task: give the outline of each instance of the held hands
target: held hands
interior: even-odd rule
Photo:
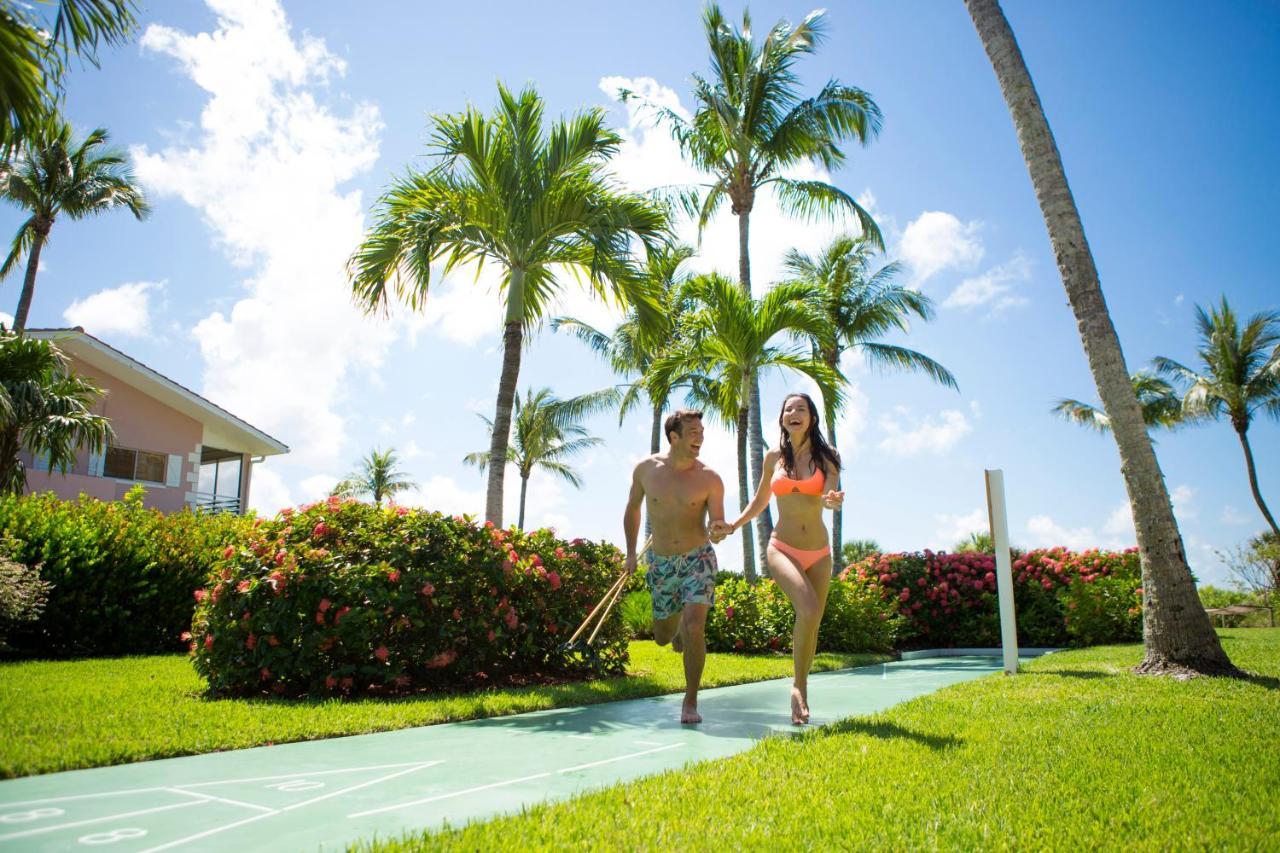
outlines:
[[[637,555],[633,553],[626,557],[624,568],[627,575],[633,575],[637,568]]]
[[[823,506],[828,509],[836,509],[842,505],[844,498],[844,492],[840,491],[830,490],[825,493],[821,499]]]
[[[709,535],[711,542],[717,544],[728,536],[735,532],[736,528],[731,524],[724,521],[717,521],[712,523],[709,531]]]

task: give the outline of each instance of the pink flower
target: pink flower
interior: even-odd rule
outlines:
[[[388,575],[388,580],[392,583],[398,583],[402,574],[397,570],[392,570]]]
[[[322,521],[314,526],[312,533],[312,538],[323,538],[332,530]]]
[[[389,656],[389,650],[384,646],[379,646],[374,652],[375,657],[381,662],[385,662]]]
[[[487,638],[489,643],[493,643],[495,641],[496,635],[494,631],[490,629],[487,634]]]
[[[927,585],[927,579],[923,577],[918,579],[917,584],[918,586],[923,587]]]
[[[425,666],[428,668],[440,668],[447,667],[456,660],[457,656],[456,651],[450,649],[438,654],[426,662]]]
[[[984,581],[980,580],[975,580],[972,582],[974,588],[978,590],[982,590],[985,586]]]
[[[334,624],[337,625],[346,614],[350,612],[351,608],[348,606],[342,606],[336,613],[334,619]]]
[[[734,607],[730,606],[727,606],[725,612],[726,619],[731,620],[733,618],[735,611]]]
[[[424,584],[421,590],[422,594],[429,597],[433,595],[435,588],[433,584],[428,582]]]
[[[541,567],[543,563],[541,557],[535,553],[531,558],[532,561],[535,566]]]
[[[331,676],[326,677],[324,684],[326,689],[332,691],[336,686],[338,682],[334,676],[330,675]]]
[[[881,583],[888,583],[890,579],[890,575],[887,573],[883,573],[879,575],[879,579]]]
[[[511,629],[515,629],[519,623],[518,616],[514,608],[508,608],[508,609],[504,617],[505,624]]]
[[[210,634],[205,636],[204,647],[206,651],[211,651],[214,644],[214,637]]]
[[[315,614],[315,622],[319,625],[325,625],[325,616],[323,612],[317,611]]]
[[[246,580],[241,580],[237,585],[237,592],[244,593],[248,591],[251,585],[250,581]]]
[[[327,598],[322,598],[319,603],[318,606],[319,611],[323,613],[328,611],[332,605],[331,606],[331,601]]]
[[[566,554],[562,547],[557,547],[554,552],[556,557],[562,559],[566,557]]]
[[[462,614],[459,608],[455,608],[453,612],[453,619],[456,621],[462,621]]]
[[[988,583],[995,583],[995,576],[993,572],[987,572],[984,577],[984,580]]]
[[[191,631],[185,631],[180,634],[180,640],[185,641],[190,641],[192,637]]]
[[[280,549],[276,554],[274,559],[276,566],[281,566],[284,564],[286,556],[286,552],[284,549]]]
[[[204,588],[195,590],[193,594],[196,601],[201,603],[205,598],[207,594],[206,590]]]
[[[547,573],[547,580],[552,590],[558,590],[562,584],[560,577],[556,572],[552,571]]]
[[[402,517],[408,514],[410,510],[406,507],[402,506],[396,506],[395,510],[397,515]]]
[[[255,649],[257,642],[256,636],[251,632],[246,639],[245,644],[246,648],[251,650]]]
[[[235,552],[235,548],[229,544],[224,550],[223,555],[225,559],[229,559],[234,556]]]
[[[1140,596],[1143,595],[1144,591],[1142,587],[1138,587],[1137,589],[1136,587],[1135,593]]]
[[[903,588],[901,591],[899,596],[902,601],[906,601],[910,598],[910,593],[909,588]]]

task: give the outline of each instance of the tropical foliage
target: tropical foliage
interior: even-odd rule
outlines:
[[[575,488],[582,488],[581,475],[566,461],[587,449],[600,445],[602,440],[590,434],[580,422],[583,418],[616,404],[619,395],[614,388],[562,400],[556,397],[548,387],[536,390],[528,389],[524,398],[516,398],[513,435],[509,449],[508,462],[516,467],[521,479],[521,486],[517,527],[524,530],[528,484],[533,471],[540,469],[557,476]],[[490,463],[491,456],[489,451],[469,453],[463,460],[483,471]],[[493,422],[481,416],[492,433]]]
[[[384,499],[394,499],[395,495],[414,489],[417,485],[399,467],[399,462],[393,447],[383,451],[373,450],[362,460],[358,469],[345,477],[333,487],[331,494],[340,497],[356,497],[369,496],[379,507]]]
[[[1142,411],[1143,420],[1148,428],[1176,429],[1183,421],[1182,405],[1178,395],[1170,383],[1149,371],[1139,371],[1130,376],[1134,391]],[[1052,410],[1059,417],[1104,434],[1110,430],[1110,419],[1101,407],[1073,399],[1060,399]]]
[[[542,321],[566,271],[581,273],[597,296],[635,306],[643,314],[658,310],[630,254],[635,239],[651,252],[666,243],[667,210],[653,200],[621,190],[605,169],[621,142],[620,135],[605,126],[602,110],[589,110],[544,126],[544,101],[531,87],[515,94],[499,84],[498,103],[490,116],[470,107],[461,113],[433,115],[430,148],[437,162],[426,171],[411,170],[388,189],[375,208],[373,226],[349,263],[355,299],[369,311],[384,309],[393,296],[416,310],[425,307],[435,265],[447,272],[492,263],[501,271],[500,290],[504,304],[503,363],[493,421],[485,517],[500,525],[510,425],[525,335]]]

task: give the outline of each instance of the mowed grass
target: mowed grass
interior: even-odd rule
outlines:
[[[204,687],[185,655],[87,660],[0,663],[0,778],[5,778],[278,743],[383,731],[423,725],[657,695],[684,690],[681,657],[648,641],[631,643],[629,676],[553,686],[490,690],[473,693],[416,696],[412,698],[341,701],[208,700],[201,696]],[[708,657],[703,686],[712,687],[790,676],[791,658],[781,655],[712,655]],[[872,654],[822,654],[814,667],[827,670],[877,663],[889,656]]]
[[[1262,676],[1250,682],[1211,678],[1182,682],[1129,674],[1142,655],[1139,646],[1104,647],[1058,653],[1033,662],[1020,677],[991,676],[945,689],[871,717],[851,719],[797,738],[773,738],[734,758],[702,764],[491,822],[375,847],[380,850],[679,849],[720,850],[743,849],[1280,849],[1280,628],[1222,631],[1226,648],[1236,664]]]

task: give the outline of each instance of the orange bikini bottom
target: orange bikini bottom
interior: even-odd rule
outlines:
[[[832,553],[829,545],[817,550],[800,549],[783,542],[774,535],[770,540],[771,545],[780,552],[792,559],[802,571],[806,571],[815,564]]]

